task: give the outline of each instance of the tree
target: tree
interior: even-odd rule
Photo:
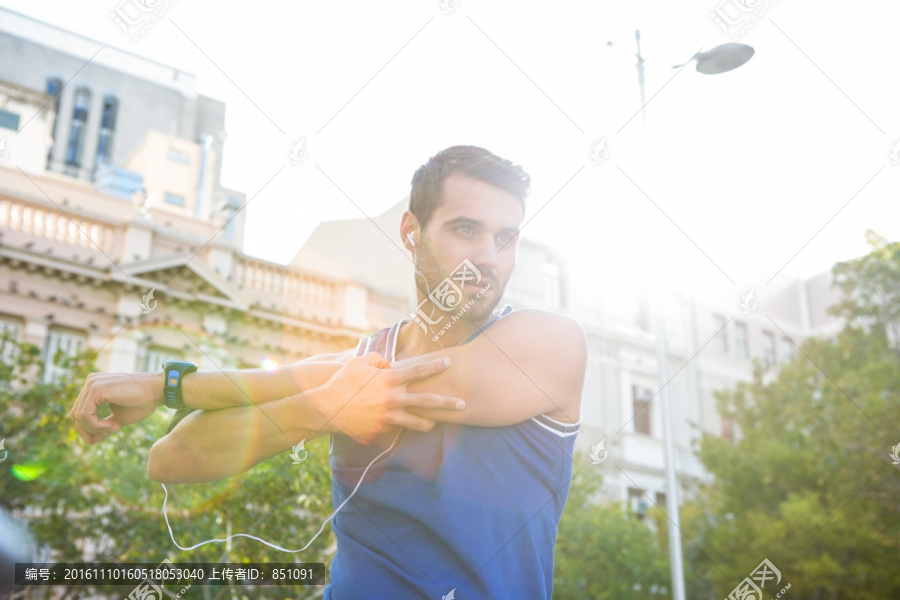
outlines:
[[[867,241],[874,248],[869,254],[859,259],[835,264],[833,269],[834,281],[843,293],[843,300],[828,309],[829,314],[846,318],[849,325],[853,326],[857,324],[874,326],[876,333],[881,333],[885,335],[889,344],[900,354],[900,277],[900,243],[891,244],[872,230],[866,232]]]
[[[0,366],[0,412],[3,416],[1,438],[5,438],[8,457],[0,466],[0,506],[22,519],[41,546],[50,550],[50,562],[141,562],[152,568],[167,558],[174,563],[255,562],[331,562],[334,539],[330,527],[303,553],[285,554],[247,538],[234,538],[230,545],[210,544],[186,552],[174,547],[162,516],[163,488],[146,477],[146,462],[151,444],[165,433],[169,417],[162,409],[140,424],[126,428],[94,447],[81,444],[68,413],[93,366],[89,352],[68,360],[73,379],[41,384],[44,367],[39,349],[30,344],[18,344],[5,337],[0,344],[0,353],[13,358]],[[288,454],[273,457],[241,476],[210,484],[169,486],[168,513],[176,541],[185,548],[207,539],[225,537],[226,532],[247,532],[289,549],[305,546],[332,511],[327,439],[321,438],[308,444],[309,458],[296,466]],[[114,598],[126,597],[131,587],[90,586],[30,587],[29,597],[47,597],[61,592],[66,599],[85,594]],[[303,587],[243,586],[233,591],[255,598],[319,598],[322,586]],[[232,597],[228,586],[200,586],[204,599]],[[191,597],[199,597],[198,588],[192,589]]]
[[[800,347],[800,351],[766,384],[767,368],[757,360],[751,380],[716,395],[720,412],[735,421],[742,435],[735,444],[706,434],[700,443],[699,457],[715,479],[684,512],[685,529],[705,552],[690,558],[691,568],[714,588],[716,598],[724,597],[766,557],[782,572],[781,585],[763,590],[773,597],[787,582],[792,585],[786,596],[826,600],[900,597],[900,571],[895,567],[900,536],[900,472],[888,454],[900,438],[896,423],[900,398],[900,365],[887,333],[898,325],[900,301],[900,244],[889,245],[869,232],[874,251],[865,257],[837,265],[832,269],[845,297],[831,312],[847,317],[847,324],[834,340],[808,338]]]
[[[583,600],[664,598],[660,588],[667,588],[669,579],[668,562],[651,529],[616,503],[598,503],[596,498],[603,480],[595,465],[588,465],[580,455],[576,455],[569,497],[560,522],[555,549],[553,598],[557,600]]]

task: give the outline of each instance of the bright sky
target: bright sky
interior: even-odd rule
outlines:
[[[627,278],[742,292],[751,285],[762,286],[774,275],[809,275],[868,251],[864,232],[869,227],[891,240],[900,240],[900,163],[889,156],[900,137],[900,84],[894,59],[900,4],[886,0],[864,3],[742,0],[753,8],[741,13],[741,0],[692,0],[681,2],[485,2],[445,0],[453,9],[444,14],[438,1],[299,3],[260,1],[249,4],[175,0],[165,17],[137,42],[130,41],[108,17],[123,0],[90,2],[7,0],[4,6],[198,75],[199,92],[227,102],[227,131],[223,183],[249,195],[246,253],[288,263],[319,221],[379,214],[407,194],[412,171],[440,149],[455,144],[477,144],[522,164],[534,178],[524,235],[554,247],[571,262],[570,274],[589,292],[608,290]],[[712,76],[670,67],[737,36],[757,51],[751,61],[733,72]],[[647,128],[642,126],[634,53],[634,29],[640,29],[646,66]],[[287,151],[302,137],[309,157],[293,165]],[[727,36],[709,16],[717,10],[722,18],[741,21]],[[594,165],[588,151],[606,137],[607,159]]]

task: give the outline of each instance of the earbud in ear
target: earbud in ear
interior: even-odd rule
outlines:
[[[412,246],[415,246],[415,241],[413,238],[413,236],[414,232],[410,232],[407,236],[407,238]]]

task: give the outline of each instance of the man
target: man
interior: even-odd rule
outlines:
[[[586,362],[586,341],[582,328],[569,318],[539,310],[497,308],[513,268],[530,178],[519,166],[474,146],[455,146],[436,154],[414,174],[409,208],[400,224],[401,239],[414,258],[419,303],[415,315],[362,340],[355,351],[303,360],[271,376],[255,370],[236,373],[197,372],[183,377],[184,403],[196,409],[153,446],[148,463],[149,477],[167,483],[211,481],[241,472],[303,440],[330,432],[334,507],[342,506],[332,522],[338,545],[324,598],[442,598],[453,589],[455,598],[551,598],[554,548],[558,521],[567,498]],[[136,375],[111,374],[90,379],[73,408],[81,436],[90,444],[147,415],[160,403],[162,381],[155,373],[141,377],[140,393],[126,391]],[[106,422],[96,419],[96,408],[108,399],[114,414]]]

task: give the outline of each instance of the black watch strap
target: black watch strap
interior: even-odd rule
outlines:
[[[197,364],[191,362],[168,360],[163,363],[163,367],[165,380],[163,397],[165,406],[171,409],[175,409],[186,408],[183,402],[182,395],[182,382],[185,375],[197,371],[198,368]]]

